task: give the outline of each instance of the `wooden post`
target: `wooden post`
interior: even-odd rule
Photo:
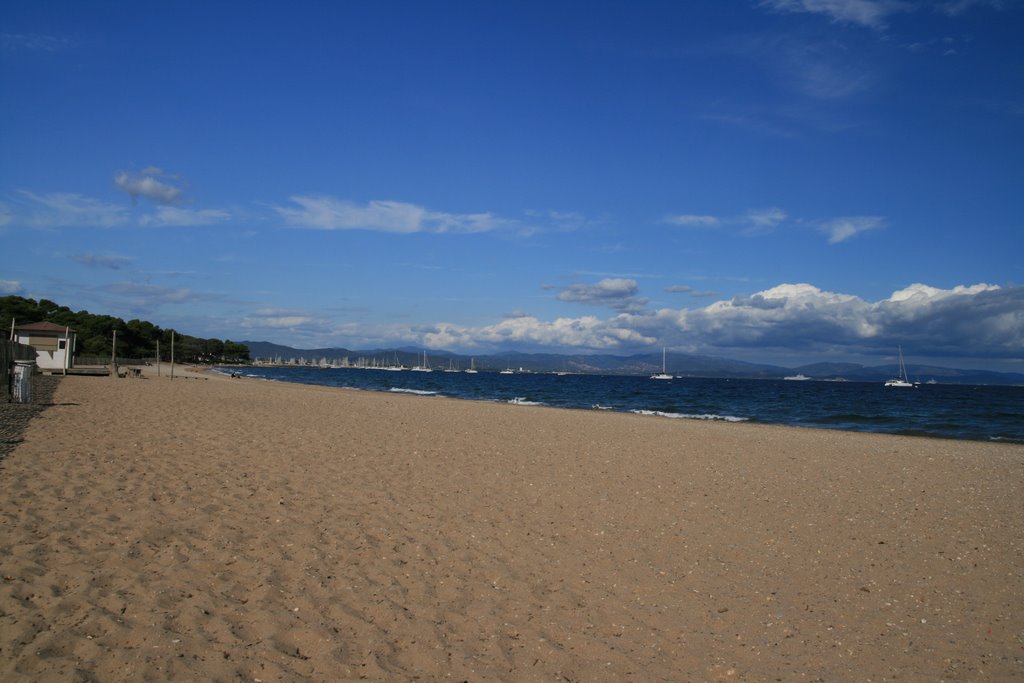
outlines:
[[[171,358],[170,379],[173,380],[174,376],[174,352],[175,334],[172,329],[171,342]]]
[[[114,329],[113,332],[112,353],[111,364],[114,376],[117,377],[116,352],[116,329]]]
[[[158,377],[161,376],[160,359],[161,359],[160,354],[160,343],[158,338],[156,341],[156,351],[157,369]]]
[[[65,342],[65,356],[63,366],[63,375],[66,376],[69,365],[69,361],[71,350],[70,328],[66,325]]]

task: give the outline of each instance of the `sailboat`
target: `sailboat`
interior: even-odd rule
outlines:
[[[424,349],[423,356],[423,364],[414,367],[410,370],[417,372],[431,372],[433,371],[430,367],[427,361],[427,355]]]
[[[887,380],[884,385],[886,387],[911,387],[915,386],[909,381],[904,363],[901,346],[899,347],[899,374],[897,378]]]
[[[666,373],[666,350],[663,346],[663,358],[662,369],[661,373],[655,374],[650,377],[650,379],[659,380],[669,380],[674,379],[672,375]]]
[[[478,372],[475,368],[474,364],[475,360],[474,358],[471,358],[471,364],[470,368],[465,370],[464,372],[468,374],[477,374]]]

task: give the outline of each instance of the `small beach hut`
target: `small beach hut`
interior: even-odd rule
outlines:
[[[36,349],[36,364],[41,371],[51,373],[63,371],[72,367],[76,336],[75,331],[67,327],[48,322],[40,322],[15,327],[15,342],[32,346]]]

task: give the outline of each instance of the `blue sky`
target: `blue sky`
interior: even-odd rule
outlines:
[[[1024,12],[1023,3],[1009,0],[710,0],[703,2],[307,2],[121,3],[5,2],[0,12],[0,293],[51,299],[78,310],[144,319],[197,336],[271,341],[299,347],[409,345],[476,353],[506,350],[631,353],[669,349],[793,365],[820,360],[890,362],[900,344],[911,361],[1024,371]]]

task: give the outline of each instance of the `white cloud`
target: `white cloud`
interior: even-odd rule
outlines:
[[[100,255],[88,253],[71,256],[72,260],[86,266],[116,270],[123,268],[131,263],[132,259],[123,256],[109,255]]]
[[[874,29],[884,29],[889,16],[903,12],[912,12],[919,9],[931,9],[951,16],[957,16],[975,7],[989,7],[1000,11],[1009,4],[1006,0],[943,0],[935,2],[914,2],[907,0],[761,0],[760,5],[782,12],[819,14],[830,18],[833,22],[854,24]]]
[[[774,229],[787,218],[786,212],[776,207],[770,207],[770,208],[751,210],[747,212],[745,219],[747,227],[744,234],[761,234],[770,232]]]
[[[177,178],[165,174],[157,167],[148,167],[135,175],[121,170],[114,175],[114,181],[117,188],[131,196],[134,202],[139,196],[144,197],[158,204],[173,204],[181,199],[184,190],[170,182]]]
[[[331,325],[329,321],[305,311],[284,309],[264,308],[230,322],[232,326],[246,331],[247,335],[255,336],[266,335],[271,337],[280,335],[284,330],[291,336],[305,338],[307,343],[318,344],[320,339],[337,335],[338,328]],[[324,345],[329,345],[334,343],[325,341]]]
[[[777,207],[768,207],[759,209],[751,209],[740,215],[721,219],[717,217],[685,214],[663,218],[660,222],[690,227],[711,227],[716,228],[720,225],[740,228],[741,235],[756,236],[772,233],[784,222],[791,218],[785,210]],[[803,220],[798,217],[792,219],[792,223],[796,225],[816,224],[821,232],[829,236],[828,243],[833,244],[845,241],[863,232],[884,227],[885,217],[866,215],[841,217],[820,222]]]
[[[484,344],[499,347],[506,347],[525,344],[549,347],[569,347],[595,349],[616,349],[625,346],[645,346],[655,343],[655,338],[646,336],[634,330],[614,325],[595,316],[586,316],[578,318],[559,318],[548,323],[532,316],[524,316],[502,321],[495,325],[472,329],[462,329],[459,335],[472,340],[475,345]],[[455,339],[454,326],[447,326],[446,331],[450,338]]]
[[[888,348],[900,343],[932,354],[1019,357],[1024,344],[1024,287],[1003,288],[993,285],[981,284],[943,289],[917,284],[896,292],[882,301],[869,302],[853,295],[823,291],[809,284],[784,284],[752,295],[714,303],[697,311],[668,311],[677,328],[665,331],[677,334],[680,341],[688,338],[711,348],[849,349]]]
[[[543,219],[543,223],[565,232],[577,230],[587,225],[589,221],[582,213],[574,211],[552,211],[542,212],[527,212],[528,216],[538,216]]]
[[[38,194],[24,190],[18,192],[30,201],[31,205],[23,221],[29,226],[39,228],[74,227],[87,227],[110,228],[125,224],[128,220],[127,212],[123,207],[112,205],[74,193],[60,193]]]
[[[573,284],[566,287],[556,296],[561,301],[603,306],[618,310],[637,310],[646,305],[647,299],[638,297],[639,289],[636,280],[625,278],[605,278],[594,284]]]
[[[137,308],[151,308],[161,304],[172,303],[176,304],[193,302],[208,299],[210,296],[185,288],[174,289],[152,284],[129,282],[118,282],[109,284],[102,288],[106,292],[128,299],[130,304]]]
[[[19,281],[11,280],[0,280],[0,294],[7,295],[17,295],[22,293],[23,289],[22,285]]]
[[[688,285],[672,285],[674,286],[665,287],[664,291],[668,293],[679,293],[688,294],[692,297],[697,298],[710,298],[718,295],[716,292],[698,290]]]
[[[374,200],[362,205],[330,197],[293,195],[289,200],[298,207],[274,207],[276,212],[289,224],[298,227],[327,230],[364,230],[403,234],[422,232],[441,233],[451,232],[464,233],[484,232],[517,225],[514,221],[499,218],[490,213],[458,214],[431,211],[413,204],[390,200]]]
[[[171,206],[159,206],[154,214],[142,216],[139,220],[140,225],[148,227],[188,227],[208,225],[219,223],[229,220],[231,216],[227,211],[216,209],[194,210]]]
[[[293,315],[291,316],[268,316],[260,318],[256,321],[251,321],[250,326],[275,329],[290,328],[307,325],[315,320],[308,316]]]
[[[0,46],[8,50],[20,50],[46,52],[55,52],[71,46],[71,42],[66,38],[44,34],[15,34],[5,33],[0,36]]]
[[[948,0],[938,3],[938,10],[950,16],[957,16],[974,7],[979,6],[989,7],[999,10],[1003,9],[1008,3],[1004,0]]]
[[[5,203],[0,202],[0,227],[6,226],[14,222],[14,214],[12,208]]]
[[[1024,341],[1024,287],[1000,287],[985,283],[944,289],[921,284],[911,285],[879,301],[867,301],[855,295],[826,291],[809,284],[783,284],[749,295],[715,302],[698,309],[665,308],[660,310],[621,311],[607,318],[591,315],[543,320],[533,315],[518,314],[491,325],[468,326],[451,323],[406,326],[398,325],[330,324],[326,318],[295,311],[265,310],[246,319],[245,329],[273,331],[287,329],[292,337],[305,339],[314,345],[344,345],[352,347],[405,343],[441,348],[494,352],[507,349],[564,351],[570,349],[622,353],[639,352],[664,345],[678,350],[733,357],[798,354],[808,359],[875,357],[891,354],[899,343],[920,362],[930,357],[1020,360]]]
[[[780,11],[794,13],[809,13],[825,15],[834,22],[855,24],[871,28],[883,28],[886,17],[894,13],[908,8],[907,3],[896,0],[762,0],[761,5]]]
[[[695,228],[716,228],[721,222],[719,218],[711,215],[704,215],[684,214],[682,215],[673,215],[664,217],[660,222],[666,224]]]
[[[854,216],[837,218],[822,224],[822,231],[829,235],[829,244],[836,244],[847,240],[863,232],[880,228],[884,223],[884,219],[879,216]]]
[[[812,50],[807,46],[801,49],[790,55],[788,66],[793,85],[807,95],[822,100],[837,100],[847,98],[868,89],[874,81],[873,75],[847,63],[831,61],[818,50]]]
[[[901,290],[894,292],[887,301],[891,303],[901,303],[914,302],[919,305],[957,296],[971,296],[986,292],[999,290],[999,286],[982,283],[970,286],[958,285],[948,291],[919,283],[915,283]]]
[[[917,355],[1019,358],[1024,347],[1024,287],[1001,288],[987,283],[943,289],[915,284],[880,301],[870,302],[854,295],[825,291],[808,284],[783,284],[750,295],[716,302],[699,309],[664,309],[654,312],[623,312],[607,319],[591,316],[544,321],[532,316],[521,316],[484,327],[439,326],[419,340],[445,342],[444,346],[508,346],[569,347],[603,350],[631,351],[654,344],[713,354],[775,350],[852,354],[889,352],[898,344],[914,349]]]

